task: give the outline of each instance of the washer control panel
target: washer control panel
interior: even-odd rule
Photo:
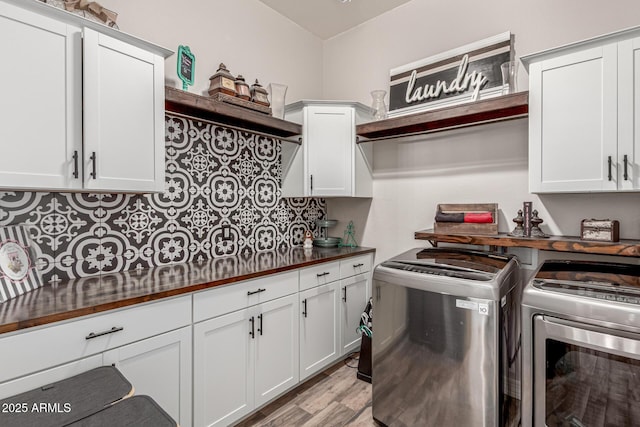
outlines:
[[[592,298],[613,302],[640,305],[640,292],[611,283],[591,282],[580,282],[548,280],[535,279],[532,284],[537,288],[548,291],[574,295],[583,297]]]

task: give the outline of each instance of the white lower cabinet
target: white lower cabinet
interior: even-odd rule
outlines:
[[[191,325],[180,329],[156,336],[105,352],[103,358],[103,365],[114,365],[133,385],[136,393],[150,396],[171,416],[183,426],[191,426],[191,368],[192,338]]]
[[[194,324],[194,426],[226,426],[238,420],[256,408],[298,383],[298,306],[297,295],[293,294]]]
[[[257,307],[256,325],[255,354],[255,406],[259,407],[284,391],[298,383],[299,378],[298,369],[299,359],[298,355],[299,347],[298,322],[298,304],[297,295],[291,295],[286,297],[265,303]]]
[[[340,311],[341,341],[342,345],[341,354],[347,354],[356,350],[360,347],[362,333],[358,330],[362,313],[366,307],[368,292],[370,285],[370,274],[362,274],[350,278],[341,280],[342,300]]]
[[[103,358],[101,354],[98,354],[48,369],[8,381],[0,383],[0,399],[2,399],[32,390],[46,384],[50,384],[82,373],[98,367],[103,366]]]
[[[340,356],[339,298],[339,281],[306,290],[299,293],[301,315],[300,320],[300,379],[303,380],[325,367]]]
[[[218,287],[187,295],[116,310],[0,336],[0,400],[105,365],[115,365],[132,384],[135,394],[150,396],[182,426],[229,426],[359,347],[361,334],[357,330],[370,290],[372,259],[368,256],[359,256]]]
[[[254,408],[253,389],[254,366],[251,361],[250,347],[251,343],[249,334],[251,330],[249,310],[245,309],[195,324],[193,328],[194,338],[194,426],[220,426],[227,425],[249,413]]]
[[[99,366],[115,364],[132,385],[136,394],[148,394],[177,421],[184,426],[191,426],[191,352],[192,346],[191,323],[191,297],[186,295],[157,302],[112,311],[67,322],[61,322],[21,333],[10,334],[0,339],[0,356],[4,363],[0,368],[0,399],[20,393],[85,372]]]
[[[132,385],[135,393],[150,396],[171,416],[183,426],[191,426],[191,325],[180,329],[146,339],[78,360],[31,374],[0,384],[0,399],[28,391],[44,385],[56,382],[101,366],[114,365]]]

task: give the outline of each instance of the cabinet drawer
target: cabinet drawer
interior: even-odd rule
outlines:
[[[0,382],[65,363],[155,335],[190,324],[191,320],[191,304],[190,295],[178,298],[122,309],[49,326],[27,332],[17,333],[0,339],[0,352],[3,362],[0,366]]]
[[[300,290],[306,290],[317,286],[326,284],[339,279],[340,265],[338,261],[320,264],[300,270]]]
[[[292,271],[285,273],[267,276],[268,277],[238,283],[234,283],[197,293],[193,295],[193,323],[197,322],[267,301],[298,292],[298,271]]]
[[[340,278],[344,278],[371,271],[372,257],[369,253],[365,255],[363,255],[341,260],[340,263]]]

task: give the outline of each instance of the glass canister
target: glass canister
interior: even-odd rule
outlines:
[[[371,92],[372,99],[373,99],[371,107],[374,111],[374,120],[380,120],[387,118],[387,107],[385,103],[384,98],[386,94],[386,90],[375,90]]]

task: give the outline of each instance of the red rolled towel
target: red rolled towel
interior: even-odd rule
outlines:
[[[491,212],[483,212],[479,213],[464,213],[464,223],[493,223],[493,218]]]

